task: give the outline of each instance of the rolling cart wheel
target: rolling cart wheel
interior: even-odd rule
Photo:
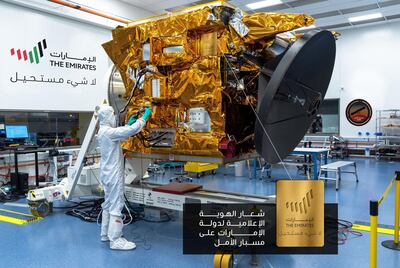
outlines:
[[[197,173],[196,176],[198,178],[200,178],[202,175],[202,173]]]
[[[39,217],[43,218],[49,215],[52,211],[52,204],[51,204],[46,201],[40,201],[38,202],[33,202],[29,204],[32,216]]]
[[[215,170],[213,170],[211,171],[212,175],[216,175],[217,171]]]
[[[214,268],[233,268],[234,261],[233,256],[232,254],[215,254],[214,257]]]

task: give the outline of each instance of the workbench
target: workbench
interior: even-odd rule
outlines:
[[[325,166],[327,164],[329,149],[325,148],[303,148],[297,147],[289,154],[294,155],[303,155],[307,156],[307,155],[311,156],[311,157],[313,164],[313,178],[314,180],[318,180],[319,169],[318,160],[319,159],[320,159],[322,163],[322,158],[324,158],[324,162]]]

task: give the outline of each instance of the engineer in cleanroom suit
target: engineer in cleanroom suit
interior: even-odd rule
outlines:
[[[113,108],[107,105],[102,105],[98,111],[98,115],[100,126],[97,136],[101,153],[101,169],[100,178],[104,188],[105,196],[105,200],[102,206],[102,210],[101,241],[110,241],[110,248],[117,250],[131,250],[136,247],[135,243],[128,241],[122,237],[123,222],[121,213],[124,206],[124,172],[123,168],[124,162],[120,141],[127,139],[131,136],[140,132],[151,113],[151,108],[146,108],[142,117],[136,120],[136,117],[132,116],[129,120],[127,125],[116,128],[116,119]]]

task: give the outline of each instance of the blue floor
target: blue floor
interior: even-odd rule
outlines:
[[[124,228],[124,234],[127,239],[135,241],[138,246],[136,250],[129,252],[121,252],[109,250],[107,243],[100,242],[99,235],[99,227],[94,223],[87,223],[75,218],[66,216],[62,211],[58,211],[41,221],[21,226],[0,222],[1,252],[0,267],[145,267],[199,267],[203,268],[212,267],[213,255],[182,255],[182,225],[180,219],[164,223],[137,222]],[[339,202],[339,218],[351,221],[369,221],[369,200],[378,198],[384,191],[387,185],[392,178],[396,169],[400,170],[399,162],[393,162],[358,159],[353,159],[357,162],[360,181],[357,185],[351,174],[344,174],[338,193],[335,190],[334,183],[330,182],[326,185],[325,198],[326,202]],[[304,267],[322,267],[326,268],[341,267],[364,268],[369,267],[369,233],[363,233],[363,237],[348,240],[345,245],[339,246],[339,255],[270,255],[260,256],[260,267],[279,268]],[[214,176],[207,176],[197,181],[206,188],[227,191],[266,195],[272,195],[275,191],[274,183],[257,180],[250,180],[246,177],[233,177],[234,169],[229,169],[224,176],[222,169]],[[379,245],[378,250],[378,267],[400,267],[400,252],[388,250]],[[394,194],[392,190],[380,208],[379,224],[393,225]],[[254,267],[249,265],[249,256],[237,256],[237,267]],[[282,168],[274,168],[271,175],[275,178],[283,178],[287,176]],[[296,178],[305,178],[297,174],[297,168],[289,167],[289,172]],[[159,182],[167,182],[168,176],[151,178]],[[379,235],[380,242],[392,238],[385,235]],[[0,205],[1,208],[18,210],[14,207]]]

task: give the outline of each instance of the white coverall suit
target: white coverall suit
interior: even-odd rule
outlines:
[[[101,169],[100,178],[104,188],[105,196],[105,200],[102,206],[103,211],[102,213],[101,240],[106,241],[110,240],[110,247],[113,249],[133,249],[136,244],[126,241],[122,236],[123,222],[121,212],[124,206],[124,183],[123,156],[120,141],[127,139],[131,136],[137,134],[142,129],[145,124],[145,120],[139,119],[134,124],[120,127],[116,127],[116,120],[112,106],[102,105],[98,111],[98,115],[100,126],[97,136],[101,153]],[[119,243],[119,246],[112,243]]]

